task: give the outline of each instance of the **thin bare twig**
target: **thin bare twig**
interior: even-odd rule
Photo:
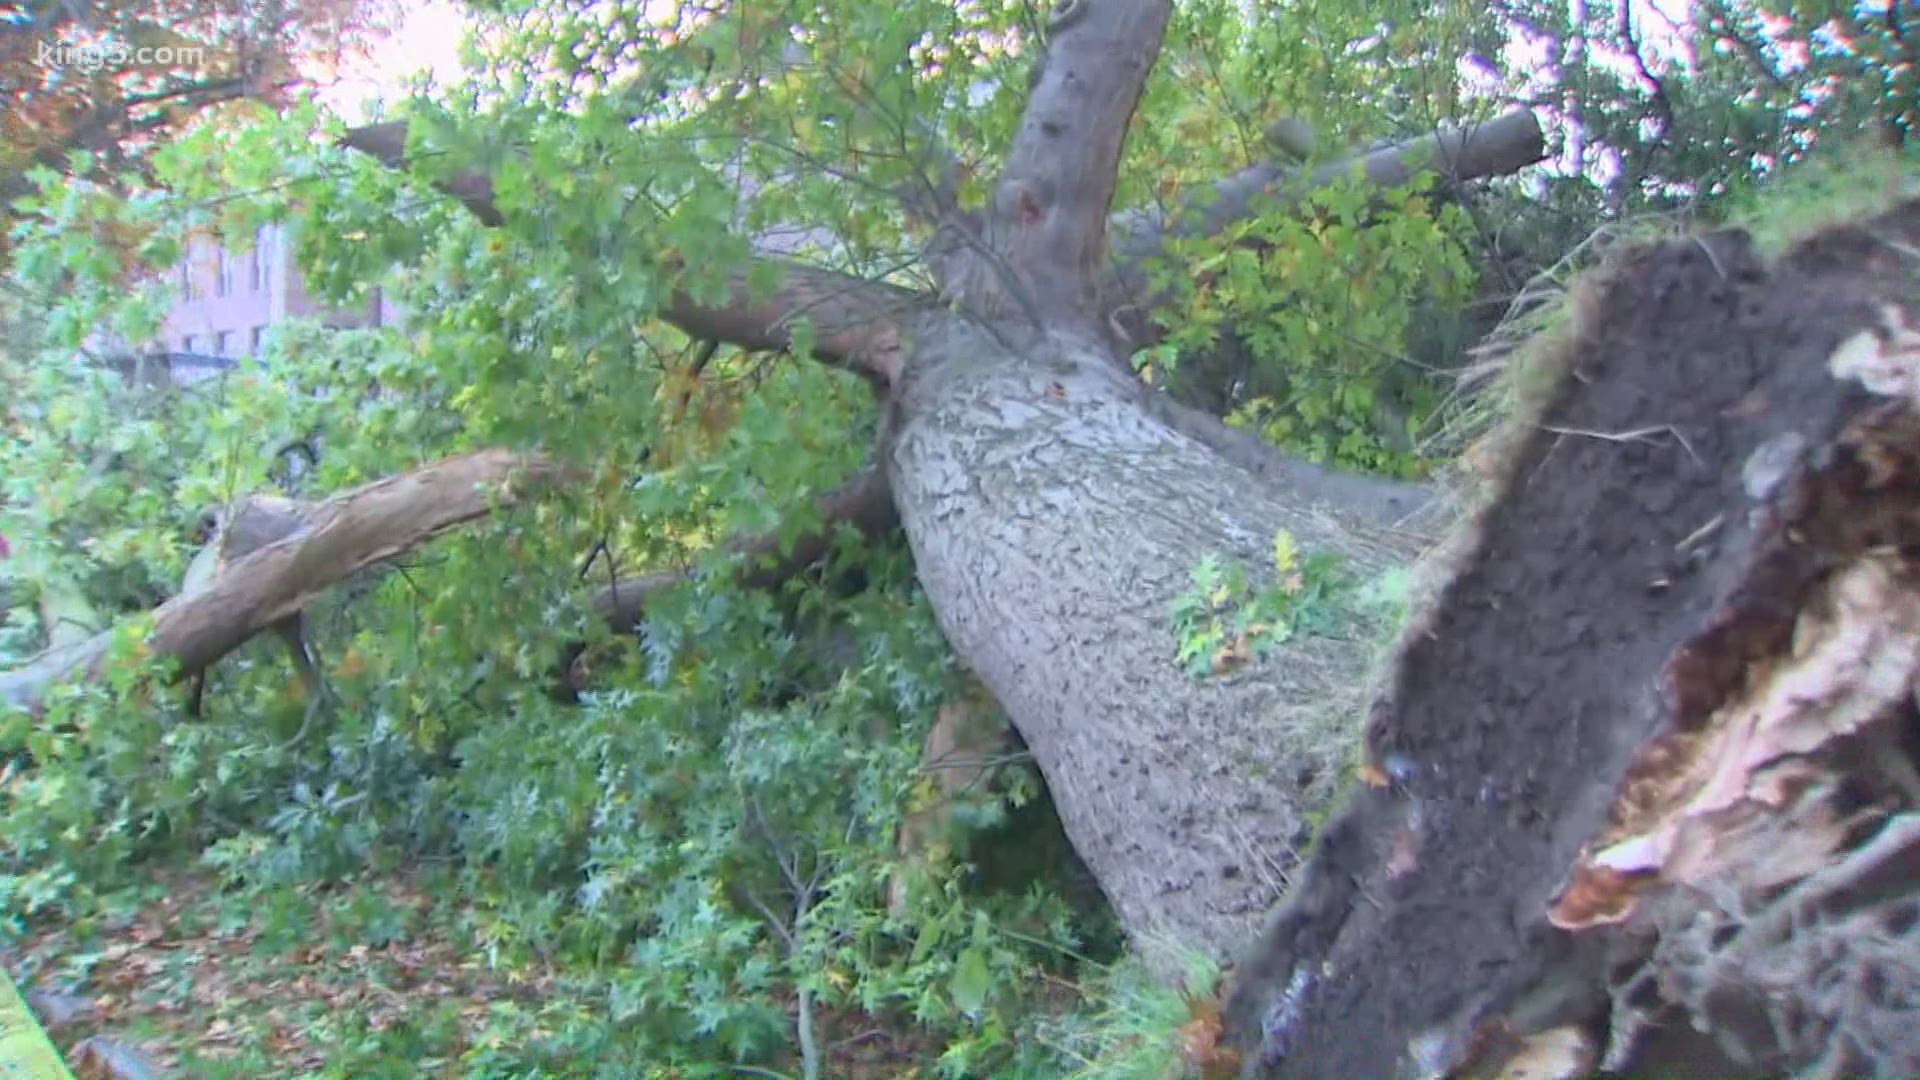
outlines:
[[[1659,425],[1622,432],[1605,432],[1592,430],[1541,425],[1541,430],[1560,435],[1585,437],[1614,442],[1651,442],[1650,436],[1664,433],[1672,436],[1698,464],[1701,460],[1683,434],[1673,425]]]

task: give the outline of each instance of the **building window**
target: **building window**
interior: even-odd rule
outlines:
[[[180,267],[180,277],[184,300],[193,301],[198,299],[196,266],[190,253]]]
[[[234,276],[233,256],[223,249],[217,254],[218,262],[217,296],[223,297],[232,295],[234,290]]]
[[[232,353],[232,333],[223,331],[217,334],[215,355],[229,357]]]
[[[256,326],[251,329],[250,340],[250,354],[256,356],[260,354],[265,326]]]
[[[269,248],[270,236],[267,228],[263,226],[256,229],[252,263],[253,275],[252,287],[255,292],[266,292],[269,286]]]

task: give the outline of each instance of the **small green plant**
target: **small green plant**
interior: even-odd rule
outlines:
[[[1150,1080],[1231,1074],[1225,1068],[1233,1062],[1232,1050],[1220,1045],[1219,996],[1222,973],[1217,963],[1200,954],[1178,949],[1175,963],[1180,976],[1172,985],[1160,978],[1137,956],[1091,971],[1077,987],[1081,1006],[1067,1015],[1036,1017],[1024,1033],[1027,1054],[1014,1071],[1002,1072],[994,1080],[1055,1075],[1073,1080]]]
[[[1283,529],[1274,537],[1272,580],[1259,588],[1250,582],[1243,566],[1224,563],[1215,555],[1204,556],[1190,573],[1191,586],[1173,603],[1172,620],[1177,643],[1176,660],[1193,677],[1222,674],[1255,659],[1264,658],[1275,648],[1301,633],[1330,633],[1338,627],[1345,597],[1354,586],[1335,555],[1323,552],[1302,556],[1291,533]]]

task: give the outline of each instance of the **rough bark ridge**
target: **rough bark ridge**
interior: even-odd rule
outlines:
[[[1632,1073],[1902,1075],[1920,1068],[1920,1030],[1901,1017],[1920,988],[1920,787],[1914,690],[1920,667],[1920,272],[1920,203],[1872,223],[1823,235],[1769,269],[1735,232],[1663,244],[1627,258],[1580,318],[1559,392],[1516,438],[1506,489],[1481,516],[1458,572],[1405,637],[1392,683],[1373,711],[1368,740],[1380,788],[1363,790],[1327,832],[1235,982],[1226,1017],[1253,1073],[1294,1076],[1581,1075],[1598,1067]]]
[[[1208,680],[1193,680],[1174,663],[1169,611],[1196,559],[1213,554],[1259,568],[1284,528],[1307,550],[1337,551],[1361,569],[1407,554],[1408,541],[1333,505],[1307,484],[1273,483],[1226,464],[1207,447],[1157,421],[1141,404],[1142,393],[1099,344],[1056,335],[1013,354],[965,327],[947,326],[926,344],[939,362],[909,364],[889,465],[919,574],[950,641],[1006,708],[1046,778],[1068,834],[1137,941],[1227,951],[1244,942],[1288,869],[1289,853],[1304,838],[1302,786],[1330,768],[1338,747],[1315,746],[1311,729],[1329,703],[1344,700],[1361,661],[1353,643],[1305,638],[1272,663]]]

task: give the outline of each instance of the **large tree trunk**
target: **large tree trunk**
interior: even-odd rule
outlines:
[[[1226,1016],[1256,1072],[1296,1076],[1582,1075],[1597,1068],[1637,1075],[1911,1075],[1920,1070],[1920,1031],[1910,1012],[1920,992],[1920,733],[1914,703],[1920,670],[1920,203],[1882,220],[1816,237],[1778,267],[1766,267],[1739,233],[1676,241],[1633,255],[1577,317],[1581,332],[1556,353],[1560,388],[1516,427],[1505,485],[1464,543],[1457,574],[1409,631],[1368,733],[1376,781],[1325,834],[1238,979]]]
[[[948,639],[1013,717],[1044,775],[1070,837],[1136,940],[1167,960],[1172,943],[1224,953],[1241,945],[1276,895],[1304,838],[1303,788],[1327,776],[1354,743],[1341,715],[1365,662],[1360,642],[1304,637],[1270,660],[1197,681],[1175,663],[1171,608],[1196,562],[1209,555],[1270,568],[1276,533],[1288,530],[1304,551],[1336,552],[1359,574],[1405,554],[1411,545],[1390,520],[1414,510],[1416,490],[1298,469],[1283,481],[1258,477],[1154,416],[1141,389],[1101,342],[1056,332],[1009,349],[998,336],[950,321],[924,334],[901,390],[889,464],[895,498],[921,578]],[[1334,506],[1335,500],[1370,507],[1367,515]]]

